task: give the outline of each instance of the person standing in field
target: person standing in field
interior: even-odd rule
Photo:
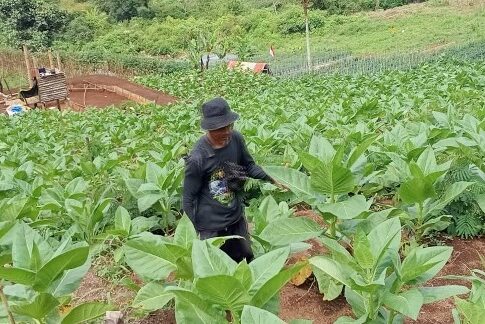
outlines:
[[[185,174],[182,199],[183,209],[194,225],[201,239],[232,235],[244,236],[244,239],[230,239],[220,248],[238,263],[244,259],[249,263],[254,257],[250,244],[248,225],[244,215],[244,208],[241,195],[244,185],[244,181],[247,177],[269,181],[280,187],[284,187],[268,175],[254,161],[246,146],[243,136],[233,129],[234,122],[239,119],[239,115],[231,110],[228,103],[223,98],[217,97],[203,104],[201,126],[206,132],[197,142],[185,160]]]

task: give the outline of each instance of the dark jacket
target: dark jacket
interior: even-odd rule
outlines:
[[[213,149],[206,136],[201,137],[192,150],[186,160],[185,175],[183,189],[183,209],[198,230],[221,230],[238,221],[243,214],[243,207],[241,195],[237,192],[230,190],[227,181],[227,172],[224,168],[225,162],[231,162],[242,166],[248,177],[265,180],[271,179],[254,161],[247,149],[243,136],[239,132],[233,131],[230,141],[225,147],[218,149]]]

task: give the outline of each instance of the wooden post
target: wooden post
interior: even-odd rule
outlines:
[[[57,63],[58,70],[60,71],[62,70],[61,66],[61,62],[59,53],[57,51],[56,55]]]
[[[51,70],[55,69],[54,68],[53,58],[52,53],[50,48],[48,51],[48,55],[50,67]]]
[[[38,69],[39,65],[38,67],[38,62],[36,57],[32,56],[33,63],[34,67],[34,69]]]
[[[29,57],[29,54],[27,46],[24,45],[23,48],[25,62],[27,70],[27,73],[29,85],[31,87],[33,86],[33,82],[31,68]]]

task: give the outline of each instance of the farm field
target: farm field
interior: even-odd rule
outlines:
[[[104,316],[107,310],[122,310],[127,323],[289,323],[293,320],[309,320],[315,323],[424,323],[482,323],[485,311],[484,296],[485,131],[485,66],[483,60],[458,60],[445,57],[410,69],[360,75],[318,74],[289,79],[219,69],[137,77],[134,81],[180,99],[167,106],[127,103],[102,109],[87,109],[83,112],[35,110],[20,116],[0,117],[0,202],[1,290],[11,314],[18,323],[76,323]],[[223,96],[241,116],[235,127],[245,136],[249,150],[266,171],[289,188],[286,192],[258,180],[245,183],[246,214],[250,222],[253,248],[257,257],[253,262],[237,264],[218,249],[222,240],[199,241],[189,219],[181,214],[180,202],[185,154],[202,133],[199,126],[200,103],[215,96]],[[0,315],[8,322],[8,311],[0,306]]]

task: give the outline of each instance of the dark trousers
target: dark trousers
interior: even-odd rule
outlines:
[[[235,261],[239,263],[244,259],[249,263],[254,259],[254,255],[251,248],[247,221],[243,215],[237,222],[233,224],[222,230],[204,230],[198,231],[201,240],[216,237],[235,235],[241,236],[245,239],[230,239],[225,242],[220,248]]]

